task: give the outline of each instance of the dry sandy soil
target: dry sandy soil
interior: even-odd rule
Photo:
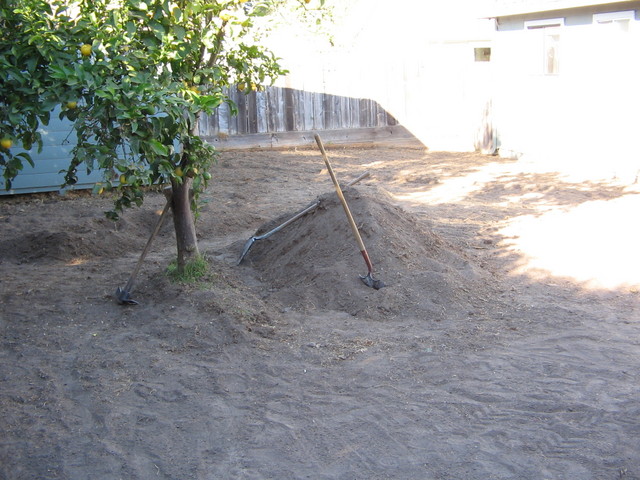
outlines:
[[[453,154],[390,146],[374,148],[333,148],[328,151],[339,178],[346,182],[369,170],[371,177],[344,191],[375,267],[375,276],[388,284],[381,290],[368,289],[357,277],[367,271],[317,149],[223,152],[197,222],[201,245],[212,270],[198,285],[173,284],[164,273],[175,252],[171,221],[164,226],[138,276],[132,295],[141,305],[121,306],[113,299],[116,288],[125,284],[163,207],[163,196],[152,192],[142,208],[131,210],[116,224],[104,219],[112,199],[82,193],[33,195],[0,199],[0,479],[582,479],[640,479],[640,315],[637,212],[640,205],[637,184],[575,179],[524,162],[470,154]],[[247,239],[272,227],[319,199],[318,208],[277,233],[256,243],[240,266],[235,264]]]

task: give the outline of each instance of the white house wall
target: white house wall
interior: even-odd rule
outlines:
[[[640,99],[636,92],[640,79],[640,23],[636,12],[626,31],[613,24],[602,25],[592,22],[593,12],[578,11],[578,15],[565,17],[565,25],[560,28],[560,69],[558,75],[544,75],[539,62],[541,46],[539,32],[526,30],[516,24],[523,25],[523,17],[510,19],[511,23],[505,22],[496,34],[493,51],[494,85],[493,91],[494,121],[497,128],[501,154],[507,156],[527,155],[538,162],[578,167],[587,173],[602,177],[612,176],[633,181],[640,168],[640,157],[636,140],[639,125]]]
[[[476,138],[485,121],[485,113],[490,103],[491,70],[488,62],[474,62],[474,47],[489,47],[493,31],[493,21],[481,18],[476,0],[454,2],[414,0],[352,0],[348,2],[336,2],[335,46],[331,47],[319,40],[292,42],[289,30],[277,45],[291,74],[279,84],[290,88],[315,91],[348,97],[367,98],[376,102],[427,147],[434,150],[473,151],[476,146]]]

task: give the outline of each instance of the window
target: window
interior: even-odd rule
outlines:
[[[477,48],[478,47],[474,48],[474,57],[476,62],[488,62],[490,61],[491,53],[491,48],[489,47],[483,47]]]
[[[630,21],[635,19],[635,11],[624,11],[595,14],[593,16],[594,23],[604,26],[616,31],[623,32],[628,32],[629,30]]]
[[[554,19],[549,19],[529,21],[525,21],[525,29],[533,35],[537,35],[537,58],[534,60],[537,64],[533,71],[541,72],[546,75],[556,75],[560,73],[560,35],[561,29],[564,24],[564,18],[556,18]]]
[[[549,75],[559,74],[559,59],[560,36],[559,34],[547,33],[543,37],[543,46],[544,58],[543,73]]]
[[[593,14],[594,32],[594,47],[592,53],[593,63],[600,75],[606,75],[610,78],[633,78],[634,59],[637,54],[634,39],[630,38],[630,31],[635,25],[635,11],[619,11],[597,14]]]

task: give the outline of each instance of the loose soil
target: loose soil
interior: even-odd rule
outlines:
[[[224,152],[212,172],[214,180],[202,199],[198,228],[201,248],[212,268],[206,278],[192,286],[172,283],[164,272],[176,254],[171,220],[165,223],[141,269],[131,295],[140,305],[120,306],[113,297],[117,287],[124,287],[164,205],[164,196],[150,191],[143,207],[127,211],[116,224],[104,218],[113,199],[79,192],[0,198],[0,479],[551,479],[640,479],[640,302],[638,277],[590,276],[590,265],[616,266],[632,275],[638,263],[636,220],[588,222],[587,231],[557,220],[553,229],[541,232],[548,220],[589,206],[626,205],[637,215],[638,187],[613,181],[571,180],[557,172],[542,172],[526,162],[472,154],[454,154],[387,145],[375,148],[328,148],[339,179],[345,183],[367,170],[370,176],[344,192],[374,266],[374,277],[387,283],[381,290],[370,289],[359,280],[367,271],[319,152],[314,149]],[[267,232],[316,201],[318,207],[275,234],[255,242],[240,265],[236,265],[247,239]],[[549,243],[559,260],[548,264],[535,248]],[[541,241],[525,243],[524,225],[535,225]],[[578,273],[572,276],[565,262],[577,255]],[[617,242],[592,243],[604,233]]]

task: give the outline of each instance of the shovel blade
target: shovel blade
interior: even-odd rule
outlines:
[[[130,298],[130,294],[131,293],[126,290],[119,287],[118,286],[116,293],[116,297],[117,299],[119,304],[124,305],[137,305],[140,304],[136,301]]]
[[[371,288],[378,290],[384,287],[385,286],[384,282],[378,279],[374,279],[371,274],[372,273],[370,273],[365,276],[360,275],[360,278],[365,285]]]

